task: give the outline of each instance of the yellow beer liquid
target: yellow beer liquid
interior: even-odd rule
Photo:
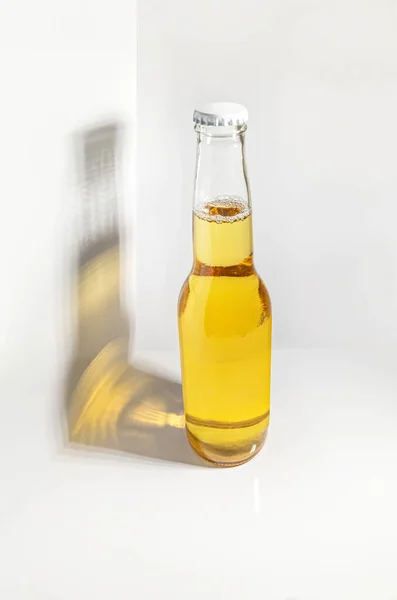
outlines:
[[[231,466],[243,463],[257,454],[264,443],[269,422],[270,396],[271,329],[271,305],[267,290],[254,268],[252,258],[252,234],[251,211],[242,200],[222,197],[197,207],[194,216],[194,266],[181,291],[178,308],[183,390],[187,435],[196,452],[204,458],[221,466]]]

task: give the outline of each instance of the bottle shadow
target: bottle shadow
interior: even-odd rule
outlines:
[[[125,284],[123,277],[123,221],[120,206],[119,184],[123,139],[123,124],[115,121],[96,125],[78,132],[73,137],[73,151],[77,183],[79,206],[76,233],[78,244],[73,279],[72,314],[76,332],[76,341],[66,377],[64,410],[66,425],[66,445],[87,449],[97,448],[140,455],[150,458],[204,466],[204,462],[193,451],[186,439],[181,384],[151,370],[136,367],[128,360],[132,339],[129,320],[122,301]]]

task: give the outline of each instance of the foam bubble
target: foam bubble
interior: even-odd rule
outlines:
[[[219,195],[208,201],[200,204],[194,207],[194,214],[199,218],[208,222],[223,223],[232,223],[236,221],[241,221],[247,218],[251,213],[251,209],[246,202],[242,198],[237,196]],[[211,214],[211,208],[220,208],[218,207],[231,208],[237,210],[237,214],[228,216],[219,214]]]

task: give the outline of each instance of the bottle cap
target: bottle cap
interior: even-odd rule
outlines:
[[[217,103],[207,103],[194,110],[193,120],[195,124],[214,127],[237,126],[246,125],[248,121],[248,112],[246,108],[239,104],[227,102],[221,102]]]

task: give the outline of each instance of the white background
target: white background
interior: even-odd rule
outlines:
[[[196,138],[191,123],[193,107],[203,101],[236,101],[248,106],[250,120],[247,138],[248,170],[251,182],[255,233],[254,248],[257,267],[268,286],[273,303],[275,347],[341,347],[360,348],[397,347],[397,209],[397,3],[393,0],[323,0],[319,1],[271,0],[205,0],[194,4],[185,0],[146,0],[140,4],[138,62],[139,153],[138,254],[138,341],[145,347],[177,348],[175,309],[177,294],[191,266],[191,232],[190,221]]]
[[[126,0],[111,3],[72,2],[55,7],[18,0],[10,8],[3,6],[0,23],[2,86],[2,170],[1,270],[5,287],[0,299],[0,354],[4,375],[32,361],[32,352],[44,373],[54,366],[55,351],[65,351],[64,327],[68,249],[75,203],[70,188],[68,137],[78,128],[110,115],[121,115],[129,127],[126,147],[139,133],[138,194],[132,192],[133,159],[128,162],[126,210],[139,212],[135,230],[136,348],[177,350],[176,303],[179,289],[191,266],[191,216],[195,139],[190,118],[194,105],[205,99],[232,99],[248,105],[251,119],[247,139],[247,156],[253,196],[256,263],[274,301],[274,347],[332,347],[373,348],[397,346],[397,238],[395,234],[397,185],[397,110],[397,3],[340,1],[304,2],[204,1],[192,15],[190,2],[146,0],[140,4],[138,26],[138,123],[134,132],[135,46],[132,4]]]
[[[2,217],[0,221],[0,265],[3,286],[0,296],[0,597],[9,600],[183,600],[238,600],[260,596],[270,600],[393,600],[397,597],[396,560],[396,420],[397,375],[395,363],[397,301],[396,176],[397,15],[396,2],[335,1],[297,2],[142,0],[138,8],[138,77],[134,4],[129,0],[18,1],[0,4]],[[177,380],[179,376],[176,318],[177,292],[191,265],[191,213],[195,144],[191,116],[195,103],[216,99],[246,103],[251,115],[247,141],[254,210],[256,262],[273,299],[274,339],[271,428],[264,452],[242,468],[227,470],[199,468],[185,445],[185,464],[62,445],[59,407],[74,336],[69,306],[77,205],[70,170],[70,136],[78,129],[114,115],[126,123],[125,226],[133,225],[133,241],[126,251],[132,267],[124,279],[135,287],[135,304],[128,304],[138,354]],[[138,136],[137,167],[135,172],[134,143]],[[139,113],[135,120],[136,86]]]
[[[130,0],[99,3],[93,0],[57,2],[17,0],[10,4],[2,1],[0,8],[1,135],[1,176],[0,267],[3,283],[0,298],[0,344],[1,376],[9,376],[17,386],[30,378],[46,380],[62,374],[73,338],[70,311],[71,301],[70,274],[72,270],[77,236],[76,225],[80,208],[75,188],[73,135],[82,128],[94,125],[102,120],[116,117],[126,123],[125,147],[129,152],[129,171],[124,174],[130,202],[126,206],[132,204],[132,121],[135,115],[136,83],[136,40],[134,3]]]

